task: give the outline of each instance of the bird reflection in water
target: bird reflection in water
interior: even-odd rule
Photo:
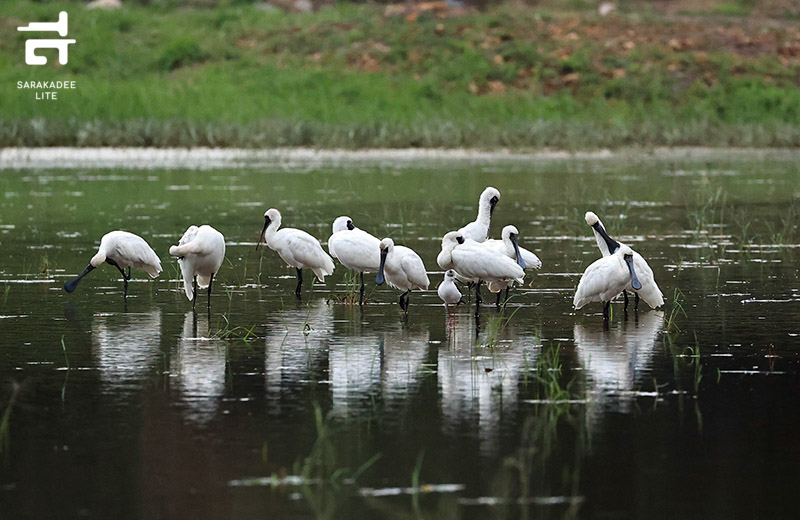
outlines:
[[[575,349],[579,360],[586,372],[587,380],[587,417],[590,427],[597,423],[605,413],[612,411],[626,413],[630,412],[642,382],[648,371],[655,346],[664,321],[664,313],[660,311],[641,314],[636,320],[625,320],[617,327],[605,331],[598,323],[578,324],[574,326]]]
[[[94,315],[92,323],[92,342],[101,378],[109,393],[138,390],[144,377],[156,370],[161,360],[160,342],[162,333],[161,326],[161,309],[156,309],[146,313],[99,313]]]
[[[449,334],[446,347],[440,348],[438,355],[438,373],[444,429],[450,433],[470,431],[477,427],[481,454],[486,456],[498,453],[501,428],[515,421],[502,421],[516,411],[519,398],[519,380],[524,371],[534,367],[541,350],[541,341],[534,332],[517,327],[511,322],[497,332],[494,340],[489,330],[476,334],[474,318],[467,314],[456,315],[456,325]]]
[[[182,333],[176,351],[170,358],[170,372],[177,375],[182,404],[185,408],[185,419],[197,424],[204,424],[214,417],[220,406],[220,400],[225,390],[226,364],[226,347],[225,342],[212,336],[210,330],[208,314],[189,311],[185,315]]]
[[[282,403],[288,398],[301,392],[305,383],[324,379],[323,369],[334,327],[334,308],[323,299],[317,299],[295,309],[288,310],[272,315],[267,323],[268,330],[265,340],[265,379],[267,398],[272,401],[271,411],[276,414],[280,413]]]
[[[344,330],[338,331],[331,343],[329,359],[329,370],[333,401],[332,413],[339,417],[352,417],[371,410],[374,398],[379,397],[386,408],[400,412],[408,406],[421,377],[429,346],[429,331],[425,325],[409,327],[400,324],[391,326],[385,331],[377,331],[357,319],[345,322]]]

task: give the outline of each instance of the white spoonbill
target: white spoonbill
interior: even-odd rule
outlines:
[[[297,277],[296,296],[300,298],[302,283],[302,268],[309,268],[322,283],[324,278],[334,272],[334,264],[332,259],[322,248],[318,240],[307,232],[294,228],[287,228],[279,229],[281,224],[281,214],[277,209],[271,208],[264,213],[265,223],[255,249],[258,248],[263,238],[264,243],[278,254],[288,265],[296,268]]]
[[[98,251],[92,258],[90,262],[80,275],[64,285],[64,289],[69,293],[73,292],[81,279],[94,269],[105,263],[115,266],[123,276],[124,284],[124,298],[127,299],[128,282],[131,278],[131,267],[147,272],[152,278],[156,278],[162,270],[161,263],[158,256],[143,238],[129,232],[117,230],[109,232],[102,237]],[[127,274],[122,270],[127,267]]]
[[[385,238],[380,241],[380,263],[376,280],[376,285],[382,285],[386,280],[390,286],[405,291],[399,299],[399,305],[404,312],[408,313],[409,297],[410,291],[415,288],[427,290],[429,281],[423,261],[416,252],[405,246],[395,246],[392,238]]]
[[[445,305],[448,315],[451,315],[450,305],[456,305],[461,301],[462,295],[455,283],[456,281],[456,271],[449,269],[444,273],[444,278],[438,287],[437,292],[438,295]]]
[[[486,187],[479,197],[478,213],[475,221],[471,222],[458,230],[465,239],[470,239],[479,242],[485,242],[489,237],[489,231],[493,212],[500,199],[500,193],[495,187]]]
[[[480,290],[480,283],[515,281],[522,284],[524,276],[524,271],[517,263],[506,256],[497,253],[480,243],[467,239],[459,232],[450,231],[442,238],[442,249],[437,258],[437,262],[442,269],[453,269],[459,274],[469,279],[476,280],[476,314],[478,314],[481,301]]]
[[[604,304],[603,310],[604,320],[608,322],[609,316],[610,301],[629,285],[635,290],[640,290],[642,285],[638,278],[633,258],[634,252],[630,247],[621,244],[613,254],[600,258],[588,266],[580,279],[573,301],[574,309],[579,309],[591,302],[600,302]]]
[[[334,220],[332,228],[333,233],[328,240],[328,250],[331,256],[339,260],[342,265],[360,274],[359,306],[363,304],[365,286],[364,277],[364,272],[377,272],[380,265],[380,240],[374,236],[354,226],[352,219],[347,216],[340,216]]]
[[[633,260],[638,279],[641,283],[641,289],[635,291],[630,282],[623,291],[624,299],[624,308],[627,309],[628,303],[627,291],[634,292],[635,304],[634,310],[638,310],[640,295],[650,307],[654,309],[664,304],[663,295],[654,278],[653,272],[646,260],[637,252],[633,250]],[[608,235],[602,222],[594,212],[588,211],[585,215],[585,220],[592,229],[596,239],[597,245],[604,257],[614,253],[623,244],[614,240]]]
[[[224,236],[214,228],[208,225],[197,226],[193,225],[188,228],[179,241],[178,245],[170,247],[169,254],[178,258],[178,262],[183,276],[185,295],[195,305],[198,287],[202,289],[207,288],[209,307],[212,284],[214,277],[223,263],[226,248]]]
[[[507,256],[516,262],[524,270],[541,269],[542,263],[538,256],[526,249],[519,246],[518,242],[519,238],[519,231],[514,225],[506,225],[502,231],[502,240],[490,239],[483,243],[486,246],[498,253]],[[508,291],[513,282],[493,282],[487,285],[492,293],[497,293],[497,300],[496,305],[499,306],[502,288],[506,290],[505,297],[508,300]]]

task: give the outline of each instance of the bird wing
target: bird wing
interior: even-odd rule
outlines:
[[[339,231],[330,237],[328,244],[328,249],[332,256],[340,261],[345,267],[361,272],[378,272],[380,261],[380,241],[367,233],[356,230]]]
[[[192,264],[181,257],[178,261],[181,271],[183,280],[185,295],[191,301],[194,295],[193,283],[195,272]]]
[[[538,256],[532,252],[521,247],[519,249],[523,260],[525,263],[528,269],[541,269],[542,263]]]
[[[484,280],[501,279],[512,279],[521,283],[525,273],[516,263],[506,256],[497,254],[480,244],[465,244],[454,249],[452,255],[457,268],[457,272],[468,278]]]
[[[634,253],[634,268],[638,278],[642,285],[641,289],[636,291],[643,300],[653,309],[660,307],[664,304],[663,294],[655,281],[653,272],[646,260],[639,253]]]
[[[620,285],[619,289],[611,298],[623,290],[624,284],[619,284],[618,277],[618,261],[616,257],[609,256],[600,258],[588,266],[584,272],[580,280],[573,300],[573,304],[576,309],[579,309],[588,303],[592,302],[609,301],[604,299],[615,285]]]
[[[402,253],[401,262],[401,267],[405,273],[409,281],[415,286],[423,289],[427,289],[429,285],[429,281],[424,263],[419,255],[409,248],[402,246],[395,246],[395,253],[399,252]]]
[[[323,250],[318,240],[303,230],[292,229],[293,232],[288,234],[285,244],[279,252],[285,261],[288,258],[283,255],[288,254],[295,262],[298,267],[311,269],[320,280],[324,282],[324,277],[333,273],[334,267],[333,261],[329,255]]]
[[[505,244],[503,240],[489,239],[482,243],[484,246],[496,252],[496,253],[506,255],[506,248]]]
[[[113,254],[108,254],[112,259],[114,255],[125,260],[130,265],[146,272],[153,278],[157,277],[162,270],[160,259],[154,251],[143,238],[133,234],[129,234],[129,236],[115,241],[113,247]]]

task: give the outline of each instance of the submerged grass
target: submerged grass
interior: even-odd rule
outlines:
[[[337,429],[330,414],[324,414],[319,403],[313,403],[316,438],[309,454],[296,462],[293,469],[294,474],[301,477],[301,493],[314,511],[317,518],[336,518],[336,512],[340,504],[338,497],[343,494],[349,494],[354,491],[357,480],[383,456],[378,452],[357,467],[353,468],[343,463],[339,444],[337,440],[341,433]]]
[[[505,316],[506,308],[503,307],[499,315],[489,317],[487,321],[487,331],[486,340],[483,346],[491,348],[497,347],[503,332],[519,309],[521,307],[517,307],[509,316]]]
[[[233,326],[231,323],[227,313],[222,313],[218,319],[216,331],[212,335],[212,337],[225,340],[240,340],[246,343],[254,341],[259,338],[258,336],[254,331],[257,326],[257,324],[252,325],[251,327],[239,326]]]
[[[351,305],[359,305],[360,283],[360,274],[348,269],[346,270],[343,278],[344,292],[338,291],[329,297],[329,301],[333,301],[340,304]],[[369,295],[365,289],[364,301],[368,299]]]
[[[556,4],[546,10],[507,4],[440,18],[428,11],[413,19],[387,15],[381,5],[336,4],[314,13],[287,13],[234,2],[211,9],[164,4],[136,5],[127,2],[119,11],[86,10],[81,2],[20,2],[5,6],[0,29],[0,85],[13,86],[20,80],[76,80],[77,89],[60,92],[57,102],[35,101],[33,91],[15,88],[0,98],[0,146],[231,146],[246,147],[309,146],[339,148],[390,147],[556,147],[568,149],[630,145],[800,146],[800,129],[796,124],[800,95],[795,85],[800,63],[793,55],[799,36],[766,20],[737,29],[703,19],[701,34],[682,34],[683,27],[651,17],[613,16],[598,22],[595,5],[571,6]],[[24,20],[53,19],[62,8],[70,13],[70,36],[76,39],[66,66],[27,67],[23,60],[25,35],[15,30]],[[767,43],[741,48],[738,38],[763,39],[762,25],[768,27]]]
[[[19,384],[13,381],[12,392],[3,414],[2,419],[0,419],[0,453],[6,457],[9,455],[11,442],[10,425],[11,414],[19,392]]]
[[[504,470],[494,482],[507,504],[519,504],[523,519],[532,516],[528,509],[537,497],[565,497],[568,505],[563,517],[576,517],[583,499],[579,496],[580,477],[588,444],[588,434],[585,421],[579,416],[586,407],[571,402],[571,384],[564,385],[561,381],[563,374],[560,343],[544,349],[536,363],[535,372],[537,403],[521,424],[519,447],[504,459]]]

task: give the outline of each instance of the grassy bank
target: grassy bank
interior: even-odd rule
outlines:
[[[558,2],[544,7],[496,6],[485,12],[441,10],[400,12],[383,6],[340,5],[299,15],[252,5],[227,5],[217,9],[130,5],[113,12],[86,10],[82,4],[20,2],[0,7],[0,146],[270,146],[369,147],[541,147],[579,148],[630,145],[717,145],[786,147],[800,145],[800,91],[800,24],[790,18],[732,10],[751,17],[722,16],[718,11],[666,13],[645,6],[621,5],[617,12],[601,19],[594,7],[572,3],[569,11]],[[66,66],[27,67],[24,63],[24,35],[15,28],[32,20],[54,20],[61,8],[70,12],[70,38],[76,38]],[[77,90],[59,92],[57,101],[35,101],[33,92],[16,89],[17,81],[76,79]]]

